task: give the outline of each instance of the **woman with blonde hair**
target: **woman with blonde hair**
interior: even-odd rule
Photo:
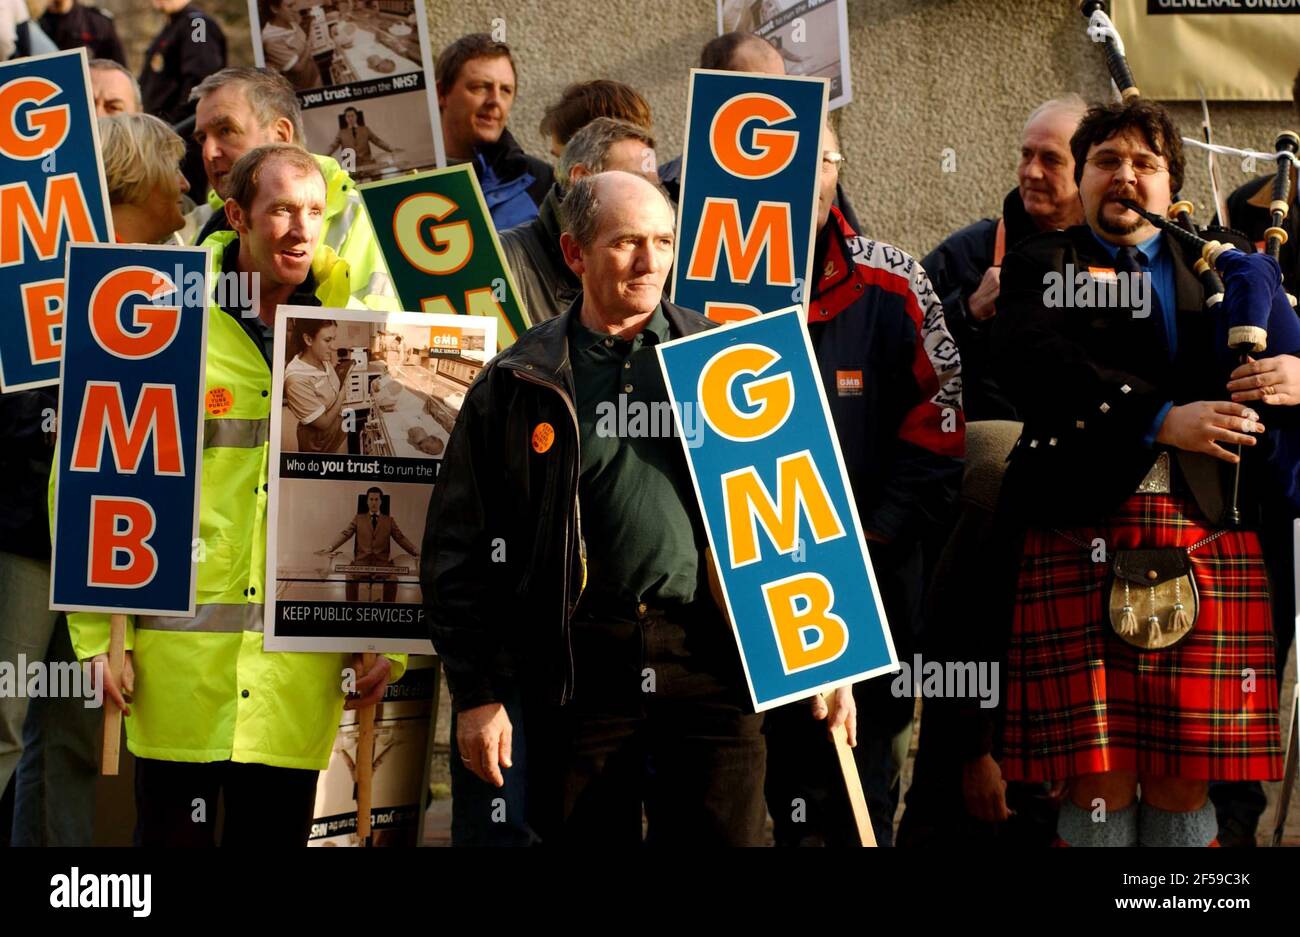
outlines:
[[[183,140],[158,118],[144,114],[118,114],[98,119],[101,151],[115,234],[119,242],[140,244],[183,243],[175,234],[185,226],[184,195],[190,188],[180,166],[186,149]]]

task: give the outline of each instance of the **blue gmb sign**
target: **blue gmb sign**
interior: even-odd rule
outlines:
[[[84,49],[0,63],[0,387],[5,392],[55,384],[58,380],[64,296],[64,251],[69,242],[105,242],[113,240],[107,193],[99,161],[100,150]]]
[[[855,505],[800,309],[794,307],[661,345],[657,348],[678,425],[699,426],[692,438],[682,438],[726,604],[738,642],[755,710],[759,711],[898,668],[896,658]]]
[[[672,300],[720,322],[743,319],[796,304],[807,308],[813,252],[822,146],[821,140],[829,86],[826,79],[766,76],[694,69],[691,74]]]
[[[63,347],[51,581],[52,610],[181,615],[194,615],[196,579],[192,553],[198,526],[198,501],[203,433],[203,397],[207,319],[207,249],[74,244],[68,248],[66,275],[68,285]]]

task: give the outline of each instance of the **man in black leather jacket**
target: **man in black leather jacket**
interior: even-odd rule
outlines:
[[[661,190],[629,173],[611,172],[577,180],[567,196],[563,256],[584,289],[565,314],[531,329],[485,368],[466,396],[430,505],[420,575],[431,635],[446,672],[457,723],[453,778],[453,840],[479,842],[503,787],[508,822],[523,825],[519,842],[639,843],[645,808],[652,842],[754,844],[762,837],[764,752],[760,717],[752,712],[734,639],[709,589],[707,543],[680,442],[674,433],[611,425],[610,413],[652,409],[668,400],[653,346],[712,327],[706,318],[661,299],[673,252],[673,211]],[[522,720],[528,767],[517,759]]]

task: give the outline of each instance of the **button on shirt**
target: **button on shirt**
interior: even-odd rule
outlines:
[[[579,487],[582,524],[588,560],[588,589],[617,600],[661,605],[692,602],[700,592],[706,541],[680,440],[676,437],[667,394],[654,346],[670,339],[669,326],[660,305],[644,329],[630,341],[587,329],[574,314],[569,338],[580,433],[581,459]]]

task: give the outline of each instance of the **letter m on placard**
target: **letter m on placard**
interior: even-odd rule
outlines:
[[[132,415],[128,418],[120,383],[91,381],[87,383],[73,447],[70,470],[97,473],[101,468],[106,437],[118,474],[136,474],[147,444],[153,438],[153,472],[157,475],[181,476],[185,474],[181,450],[179,414],[175,386],[145,383],[141,388]]]
[[[845,536],[845,529],[839,518],[809,449],[777,459],[777,500],[773,500],[753,466],[723,474],[722,479],[724,510],[728,540],[730,566],[734,569],[759,561],[761,554],[758,535],[760,526],[780,555],[792,554],[798,545],[799,521],[800,514],[807,518],[815,542],[819,543]]]
[[[760,201],[746,230],[742,223],[737,199],[708,197],[705,201],[687,269],[686,280],[714,281],[719,278],[718,265],[724,253],[726,258],[723,279],[736,283],[752,283],[761,259],[765,259],[765,267],[761,282],[774,286],[795,286],[796,280],[791,212],[789,203]]]

